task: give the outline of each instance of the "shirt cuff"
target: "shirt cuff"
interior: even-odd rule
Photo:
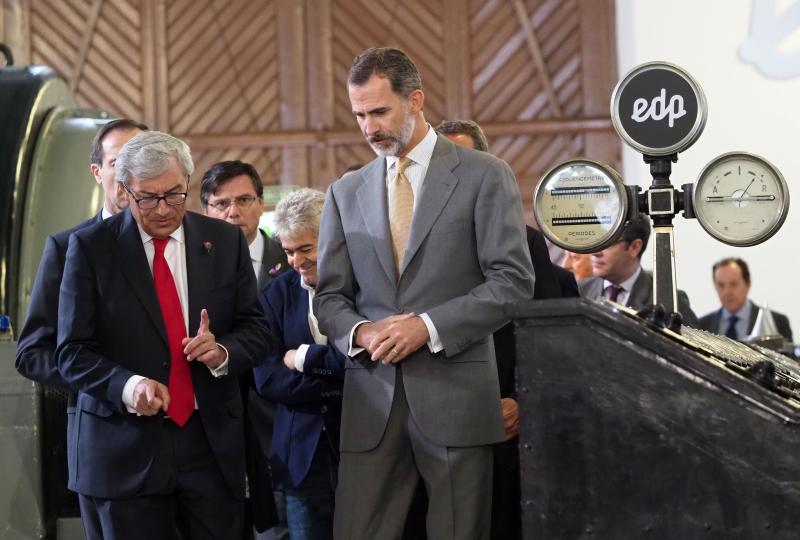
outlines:
[[[429,340],[427,344],[431,353],[437,353],[443,350],[444,348],[437,331],[432,321],[426,312],[420,315],[419,315],[425,324],[429,334]]]
[[[208,368],[212,375],[217,378],[224,376],[228,374],[228,365],[229,355],[228,351],[224,346],[219,343],[216,344],[225,352],[225,360],[216,368]]]
[[[354,345],[355,332],[358,326],[372,321],[365,320],[357,323],[352,329],[350,334],[349,343],[349,347],[348,351],[347,356],[354,357],[360,353],[365,350],[361,347]]]
[[[295,361],[295,369],[299,372],[303,372],[306,355],[311,345],[306,344],[302,344],[297,347],[294,363]]]
[[[146,378],[140,375],[132,375],[126,382],[123,388],[122,395],[122,401],[129,413],[135,413],[139,415],[133,405],[133,397],[135,386],[142,380]]]

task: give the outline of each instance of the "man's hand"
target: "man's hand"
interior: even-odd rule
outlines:
[[[295,349],[290,349],[284,354],[283,361],[286,367],[292,370],[296,370],[295,362],[295,358],[297,350]]]
[[[133,395],[133,406],[137,413],[146,416],[156,415],[161,408],[166,414],[171,399],[168,390],[166,386],[154,380],[145,378],[138,382],[134,388]]]
[[[214,334],[210,332],[209,327],[210,323],[208,313],[206,309],[202,309],[199,328],[196,336],[183,338],[182,344],[188,361],[197,360],[203,363],[210,368],[215,369],[224,362],[226,355],[224,351],[216,343]]]
[[[396,319],[391,322],[373,336],[372,341],[368,350],[372,351],[371,357],[373,361],[381,361],[385,363],[397,363],[424,345],[430,337],[426,326],[422,318],[412,313],[408,316]]]
[[[369,322],[361,324],[355,329],[354,341],[356,345],[366,350],[372,355],[377,347],[372,348],[372,344],[374,339],[380,332],[384,330],[394,322],[414,317],[415,313],[405,313],[388,317],[375,322]]]
[[[504,423],[504,428],[506,435],[506,440],[513,438],[519,434],[519,409],[517,401],[511,398],[502,398],[501,400]]]

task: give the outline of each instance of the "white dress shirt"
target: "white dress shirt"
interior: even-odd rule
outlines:
[[[301,287],[307,291],[309,307],[307,321],[315,344],[320,345],[328,345],[328,338],[320,332],[317,319],[313,310],[313,301],[315,294],[315,288],[305,283],[301,276],[300,281]],[[303,372],[306,354],[311,345],[302,343],[297,349],[295,356],[295,367],[299,372]]]
[[[428,130],[424,138],[405,156],[412,161],[407,167],[404,172],[411,186],[414,199],[414,210],[418,206],[421,190],[437,140],[437,135],[434,129],[428,124]],[[429,334],[429,340],[427,344],[432,353],[440,352],[444,348],[434,324],[426,312],[419,315],[425,324]],[[400,158],[396,156],[386,156],[386,185],[395,177],[397,164]],[[370,321],[365,320],[356,324],[350,332],[350,347],[347,355],[352,357],[362,352],[363,348],[354,345],[355,330],[360,325]]]
[[[265,248],[265,241],[260,231],[256,231],[256,238],[248,245],[249,249],[251,260],[256,278],[257,280],[261,270],[264,250]]]
[[[164,256],[174,280],[181,306],[187,336],[191,336],[188,325],[189,318],[188,307],[188,286],[184,231],[182,225],[171,234],[165,249]],[[138,375],[132,375],[123,387],[122,400],[130,413],[137,412],[133,406],[133,395],[135,387],[145,377]],[[152,237],[138,225],[149,267],[152,274],[155,249]],[[227,374],[228,368],[228,352],[225,347],[218,343],[225,353],[225,360],[216,368],[208,368],[214,377],[220,377]],[[197,408],[197,401],[195,396],[195,408]]]

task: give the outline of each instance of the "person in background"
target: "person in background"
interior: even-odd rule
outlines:
[[[23,376],[43,384],[66,390],[67,386],[58,370],[55,355],[57,332],[58,300],[69,236],[74,232],[99,222],[127,208],[128,204],[127,195],[115,179],[114,167],[117,156],[125,143],[141,131],[149,129],[144,125],[129,118],[112,120],[102,125],[93,139],[90,157],[90,168],[93,178],[103,191],[103,206],[96,215],[70,229],[48,236],[33,287],[27,317],[20,333],[16,354],[16,368]]]
[[[641,267],[641,257],[647,246],[651,231],[650,221],[647,215],[639,214],[628,221],[624,226],[619,240],[606,249],[591,255],[594,276],[578,283],[582,297],[594,299],[605,298],[630,307],[638,311],[653,305],[653,276]],[[692,326],[697,326],[697,318],[691,308],[688,296],[683,290],[678,290],[678,310],[683,318],[683,323]]]
[[[712,270],[713,282],[720,301],[721,307],[701,317],[699,321],[699,328],[735,339],[742,339],[749,335],[753,330],[760,307],[748,298],[751,285],[751,274],[747,264],[742,258],[726,258],[714,263]],[[792,344],[793,336],[788,317],[772,310],[772,315],[778,331],[788,342]]]
[[[395,48],[369,48],[352,63],[347,85],[352,109],[364,137],[379,157],[353,174],[330,185],[320,230],[319,279],[315,301],[321,330],[347,355],[341,431],[341,459],[336,497],[335,536],[340,539],[395,538],[400,537],[419,477],[423,478],[428,493],[427,532],[429,538],[481,538],[489,535],[492,462],[492,444],[505,439],[494,354],[489,335],[508,322],[503,305],[532,298],[535,278],[525,244],[524,221],[517,182],[507,164],[485,152],[476,152],[454,144],[431,129],[423,114],[424,96],[418,69],[406,54]]]
[[[235,539],[243,536],[245,480],[243,410],[237,375],[253,368],[254,359],[270,350],[271,337],[256,300],[256,281],[242,230],[216,219],[186,211],[185,204],[193,166],[188,145],[168,134],[145,130],[128,141],[117,156],[114,175],[129,197],[129,209],[74,233],[70,237],[59,301],[57,358],[59,373],[77,397],[68,486],[78,493],[86,538],[206,538]]]
[[[127,195],[115,179],[115,164],[117,156],[125,143],[140,132],[149,129],[143,124],[132,119],[122,118],[109,121],[102,125],[94,136],[90,156],[90,170],[95,181],[103,191],[103,206],[95,216],[69,229],[47,237],[33,286],[27,316],[21,330],[16,352],[15,365],[20,374],[39,383],[67,392],[66,409],[67,429],[54,441],[49,451],[67,454],[67,459],[59,465],[58,474],[53,480],[67,483],[67,463],[72,457],[76,396],[59,372],[55,355],[58,327],[58,303],[69,238],[72,233],[95,224],[124,210],[128,205]]]
[[[317,283],[317,246],[324,193],[305,187],[287,194],[275,207],[275,232],[293,270],[277,278],[260,296],[268,326],[277,338],[278,345],[254,370],[256,385],[262,397],[278,404],[270,457],[276,483],[285,495],[287,520],[290,537],[294,539],[325,540],[333,538],[333,515],[337,474],[342,382],[344,378],[344,355],[320,332],[313,306],[313,300]]]
[[[582,254],[571,252],[566,252],[563,268],[564,268],[572,272],[576,280],[579,281],[593,277],[592,258],[590,254]]]
[[[201,205],[205,214],[211,217],[223,220],[241,229],[247,242],[259,294],[280,274],[290,269],[281,245],[259,228],[260,219],[265,210],[262,182],[257,170],[250,164],[235,159],[214,164],[203,174],[200,192]],[[287,538],[284,501],[281,493],[273,490],[268,463],[275,412],[275,404],[258,396],[253,379],[252,371],[248,370],[240,378],[240,383],[246,418],[245,424],[247,477],[248,481],[247,520],[259,534],[258,539],[269,540]],[[245,535],[250,538],[253,532],[246,526]]]
[[[519,407],[517,401],[515,371],[516,349],[513,323],[509,323],[493,334],[501,394],[506,441],[494,445],[494,456],[491,539],[503,540],[521,538],[520,487],[518,442],[519,422]],[[575,278],[571,273],[555,265],[550,261],[544,237],[540,231],[526,226],[527,240],[536,279],[533,299],[541,299],[579,296]],[[489,152],[489,145],[481,126],[470,119],[441,122],[435,130],[457,144],[480,151]]]

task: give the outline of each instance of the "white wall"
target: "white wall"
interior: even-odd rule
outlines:
[[[646,61],[661,60],[676,64],[687,70],[703,88],[708,104],[708,119],[704,132],[693,146],[681,154],[673,167],[672,181],[675,186],[695,181],[702,168],[714,157],[727,151],[742,150],[759,154],[774,164],[785,176],[793,201],[786,221],[779,232],[765,243],[749,248],[735,248],[719,242],[705,233],[697,221],[678,216],[675,220],[676,263],[678,286],[689,294],[694,311],[700,316],[719,306],[711,278],[711,266],[716,260],[728,256],[742,257],[750,265],[752,277],[751,299],[788,315],[793,324],[796,341],[800,341],[800,300],[796,263],[800,246],[796,239],[800,226],[800,137],[800,74],[781,79],[769,78],[740,59],[739,50],[751,32],[751,14],[754,7],[764,8],[766,13],[778,13],[774,21],[767,19],[760,37],[781,35],[774,25],[787,24],[792,31],[778,46],[779,53],[787,55],[780,60],[789,72],[800,47],[800,8],[792,8],[790,1],[772,0],[617,0],[617,26],[619,75],[621,79],[631,68]],[[628,184],[650,185],[649,172],[640,155],[624,144],[622,176]],[[652,249],[643,260],[646,267],[652,268]]]

